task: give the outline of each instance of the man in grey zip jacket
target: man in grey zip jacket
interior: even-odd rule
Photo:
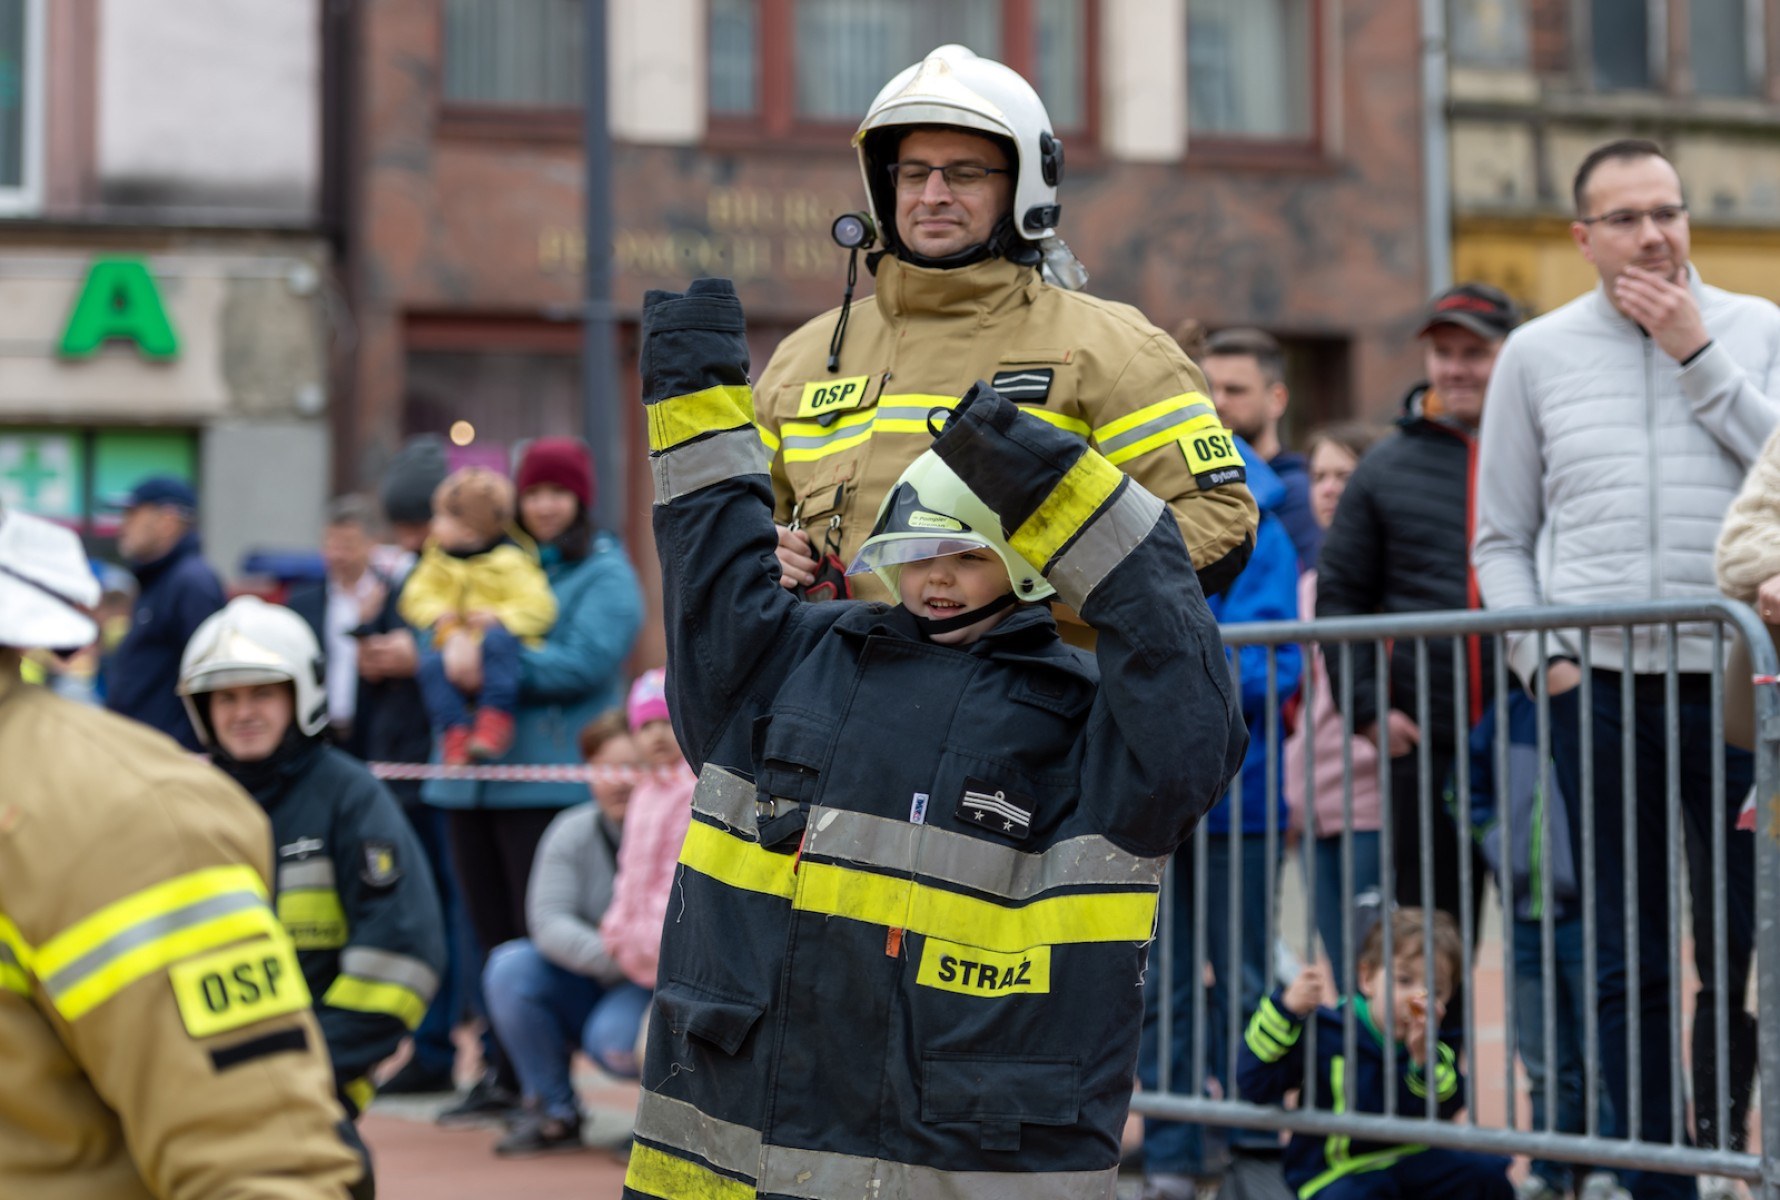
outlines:
[[[1574,240],[1601,277],[1599,288],[1520,328],[1506,343],[1490,385],[1482,430],[1473,564],[1489,608],[1716,596],[1712,556],[1719,523],[1780,412],[1780,310],[1767,301],[1706,286],[1688,263],[1689,225],[1678,175],[1655,143],[1623,140],[1592,151],[1576,174]],[[1668,847],[1676,837],[1664,820],[1665,678],[1670,648],[1662,630],[1640,630],[1629,643],[1615,632],[1592,636],[1592,714],[1580,713],[1578,647],[1573,636],[1510,638],[1509,662],[1530,691],[1543,672],[1552,698],[1552,751],[1564,793],[1581,799],[1570,811],[1572,844],[1583,846],[1580,720],[1592,721],[1594,856],[1604,1133],[1671,1141],[1670,1072],[1683,1053],[1670,1043],[1669,913],[1665,880]],[[1693,892],[1695,959],[1702,980],[1692,1041],[1697,1138],[1702,1145],[1742,1149],[1755,1054],[1754,1019],[1742,1011],[1753,937],[1753,835],[1730,832],[1724,870],[1710,860],[1713,755],[1723,754],[1727,829],[1753,776],[1750,754],[1711,746],[1711,632],[1682,631],[1675,648],[1680,668],[1681,822]],[[1728,1133],[1720,1133],[1716,1099],[1713,891],[1726,892],[1731,1112]],[[1621,698],[1628,687],[1634,695],[1637,909],[1626,913]],[[1636,1197],[1694,1195],[1691,1180],[1649,1173],[1624,1177]],[[1627,1114],[1628,1058],[1640,1069],[1641,1114]],[[1628,935],[1637,937],[1639,977],[1627,979]],[[1640,1012],[1638,1044],[1627,1046],[1628,1004]]]

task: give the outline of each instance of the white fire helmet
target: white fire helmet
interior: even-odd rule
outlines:
[[[40,518],[0,507],[0,645],[17,649],[71,650],[92,643],[98,632],[89,611],[100,601],[100,589],[76,533]]]
[[[193,702],[193,696],[232,687],[287,682],[295,692],[295,723],[305,736],[316,736],[327,723],[327,702],[323,680],[323,658],[318,642],[306,621],[291,610],[251,596],[241,596],[204,621],[194,633],[183,653],[177,691],[201,740],[208,745],[213,739],[203,707]]]
[[[895,245],[894,189],[887,170],[901,140],[891,132],[879,137],[879,132],[926,125],[954,127],[1002,138],[1013,145],[1016,161],[1013,212],[1014,231],[1027,241],[1039,244],[1055,237],[1060,211],[1056,196],[1063,167],[1063,149],[1041,99],[1029,83],[1010,67],[978,55],[960,44],[940,45],[919,63],[900,72],[877,95],[854,136],[872,214],[886,243]]]
[[[1014,551],[1003,534],[999,518],[934,451],[926,451],[907,468],[881,504],[874,527],[847,572],[856,575],[869,570],[878,576],[893,595],[898,593],[901,564],[941,557],[979,548],[993,551],[1007,568],[1017,601],[1033,602],[1055,595],[1055,589],[1034,566]]]

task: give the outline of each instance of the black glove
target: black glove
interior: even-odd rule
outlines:
[[[980,380],[962,398],[932,448],[1000,518],[1004,532],[1010,536],[1031,516],[1064,476],[1089,449],[1081,439],[1026,413]]]
[[[745,317],[732,283],[725,278],[693,280],[685,294],[651,289],[644,296],[640,364],[645,404],[718,386],[745,386],[750,382]]]

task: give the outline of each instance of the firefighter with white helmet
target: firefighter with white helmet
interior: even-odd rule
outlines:
[[[197,732],[216,764],[256,798],[271,819],[276,858],[275,911],[296,946],[301,972],[313,997],[342,1099],[356,1119],[374,1094],[369,1074],[421,1020],[437,986],[445,955],[440,907],[424,854],[393,797],[361,764],[323,740],[327,714],[321,651],[307,623],[288,609],[244,595],[201,624],[184,651],[178,689]]]
[[[1047,422],[1086,442],[1170,505],[1207,593],[1222,590],[1247,560],[1257,516],[1242,467],[1216,415],[1201,374],[1172,339],[1135,309],[1079,293],[1086,274],[1059,237],[1064,150],[1038,95],[1015,71],[950,44],[894,77],[875,99],[853,138],[867,194],[870,222],[849,215],[837,223],[837,241],[867,249],[876,293],[809,322],[782,343],[755,385],[757,421],[774,454],[772,468],[784,584],[818,597],[846,591],[839,580],[866,536],[882,496],[928,443],[926,414],[935,404],[953,404],[979,378]],[[864,598],[883,598],[869,578],[854,588]]]
[[[160,1200],[249,1194],[290,1200],[335,1200],[372,1194],[368,1166],[333,1094],[333,1079],[290,938],[268,905],[268,820],[236,786],[148,726],[70,702],[18,679],[21,649],[77,649],[97,636],[89,611],[100,591],[74,533],[24,514],[0,509],[0,757],[8,776],[0,797],[0,1195],[47,1200]]]

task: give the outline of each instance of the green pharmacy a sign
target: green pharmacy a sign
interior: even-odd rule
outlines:
[[[112,340],[131,342],[145,358],[165,361],[178,356],[178,339],[159,291],[144,262],[133,258],[100,258],[93,261],[61,338],[59,353],[66,358],[89,358]]]

